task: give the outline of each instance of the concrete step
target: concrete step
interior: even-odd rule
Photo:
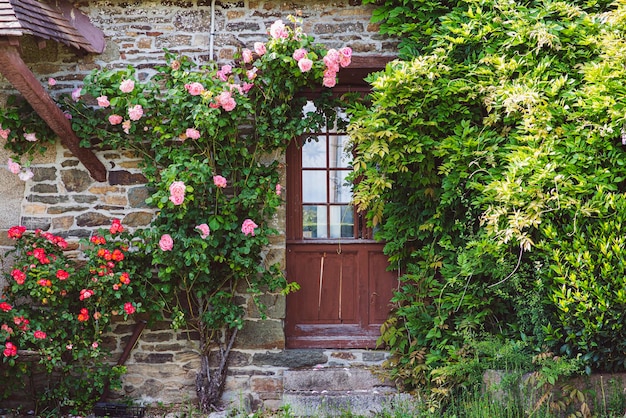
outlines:
[[[289,406],[292,413],[299,417],[313,416],[320,417],[337,416],[347,412],[359,415],[369,416],[378,412],[388,403],[400,396],[392,382],[382,381],[369,370],[364,368],[349,367],[351,368],[320,368],[285,371],[283,375],[283,404]]]

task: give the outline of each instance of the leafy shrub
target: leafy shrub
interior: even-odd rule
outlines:
[[[623,370],[623,320],[621,315],[624,263],[619,254],[624,185],[624,92],[623,39],[626,28],[626,8],[619,4],[609,6],[604,2],[544,2],[510,3],[496,0],[477,3],[460,1],[444,4],[386,0],[374,15],[385,33],[404,34],[403,52],[410,60],[391,63],[384,72],[371,76],[371,105],[355,105],[349,130],[355,149],[356,204],[368,211],[371,224],[380,224],[378,237],[387,241],[385,249],[395,267],[404,270],[401,289],[394,297],[395,313],[384,327],[381,342],[392,349],[391,373],[409,389],[431,385],[438,392],[434,373],[466,361],[474,340],[495,335],[526,342],[537,353],[547,348],[575,359],[579,355],[589,369]]]
[[[12,227],[7,235],[15,241],[15,248],[8,253],[14,258],[6,278],[9,285],[0,299],[0,344],[4,366],[0,367],[3,383],[4,397],[22,390],[20,378],[42,372],[46,375],[47,384],[38,383],[31,389],[41,391],[35,395],[39,410],[72,411],[89,411],[95,401],[99,399],[107,385],[118,386],[123,368],[106,363],[108,351],[102,344],[102,337],[114,316],[126,317],[143,309],[135,288],[136,273],[126,265],[130,238],[119,221],[114,220],[109,230],[101,230],[89,239],[82,240],[80,244],[84,250],[81,259],[71,258],[67,252],[67,243],[64,238],[39,230],[32,232],[21,226]],[[39,357],[39,363],[21,362],[19,358],[31,352]]]

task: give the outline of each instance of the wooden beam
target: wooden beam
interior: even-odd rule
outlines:
[[[80,140],[72,129],[71,124],[64,114],[33,74],[22,59],[17,48],[5,43],[0,45],[0,73],[19,91],[32,107],[59,137],[61,141],[84,165],[96,181],[104,182],[107,178],[107,170],[103,164],[90,149],[80,147]]]

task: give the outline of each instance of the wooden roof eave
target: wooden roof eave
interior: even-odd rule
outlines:
[[[13,37],[0,40],[0,73],[19,91],[32,107],[59,137],[61,141],[82,163],[96,181],[103,182],[107,180],[107,170],[103,164],[90,149],[80,147],[80,140],[73,130],[70,122],[22,59],[18,49],[19,41]]]

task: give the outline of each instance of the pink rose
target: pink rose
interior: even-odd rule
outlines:
[[[46,333],[40,330],[36,330],[38,331],[34,331],[33,336],[37,339],[46,339],[47,336]]]
[[[26,140],[30,142],[34,142],[37,141],[37,138],[35,133],[26,133],[23,135]]]
[[[200,95],[204,92],[204,88],[202,84],[197,82],[192,82],[194,83],[186,84],[184,86],[188,93],[194,96]]]
[[[21,172],[21,167],[19,163],[14,162],[9,158],[7,163],[9,171],[14,174],[17,174]]]
[[[107,96],[101,96],[97,98],[97,102],[100,107],[104,107],[105,108],[111,105],[110,104],[110,103]]]
[[[125,313],[129,315],[133,314],[136,310],[136,309],[132,303],[130,302],[126,302],[124,305],[124,309]]]
[[[285,26],[282,21],[283,20],[278,20],[272,24],[269,31],[271,37],[275,39],[283,38],[287,38],[288,37],[288,33]]]
[[[114,114],[113,114],[108,117],[110,124],[115,125],[121,124],[123,120],[122,116]]]
[[[200,137],[200,132],[197,130],[193,128],[189,128],[187,130],[186,128],[186,133],[185,133],[187,138],[195,139],[199,139]]]
[[[186,187],[183,181],[175,181],[169,186],[170,195],[169,199],[176,205],[179,205],[183,203],[185,194]]]
[[[241,228],[242,234],[243,232],[246,236],[250,235],[254,236],[255,234],[255,230],[258,226],[255,222],[250,219],[246,219],[243,223]]]
[[[295,50],[292,56],[296,61],[299,61],[307,56],[307,52],[306,49],[302,48]]]
[[[260,42],[255,42],[254,47],[254,49],[257,54],[257,55],[262,56],[266,53],[266,47],[264,43]]]
[[[243,93],[247,93],[254,85],[253,83],[243,83],[242,89]]]
[[[219,188],[226,188],[227,186],[227,179],[220,175],[214,175],[213,178],[214,185]]]
[[[334,77],[324,77],[323,80],[323,86],[330,88],[334,87],[336,84],[336,78]]]
[[[71,94],[72,99],[76,102],[78,102],[81,96],[81,92],[82,88],[78,87],[79,88],[74,89],[72,93]]]
[[[139,120],[143,115],[143,109],[141,105],[135,105],[134,107],[130,108],[129,108],[128,112],[130,120],[135,121]]]
[[[0,127],[0,138],[7,140],[8,138],[9,133],[11,132],[10,129],[3,130],[1,126]]]
[[[251,69],[246,72],[246,75],[249,80],[253,80],[256,78],[258,69],[257,67]]]
[[[275,188],[275,190],[276,194],[280,196],[282,192],[282,186],[279,184],[277,184]]]
[[[133,91],[135,85],[134,81],[130,79],[126,79],[121,82],[119,89],[124,93],[129,93]]]
[[[172,237],[168,234],[163,234],[160,239],[159,242],[159,246],[162,251],[171,251],[173,248],[173,242]]]
[[[71,114],[67,111],[66,112],[65,110],[64,115],[67,120],[71,120],[73,118]]]
[[[23,181],[27,181],[34,177],[34,173],[29,169],[25,169],[27,170],[18,174],[19,178]]]
[[[229,112],[233,110],[236,106],[236,102],[232,97],[222,102],[222,106],[224,110]]]
[[[230,91],[225,91],[221,93],[216,97],[216,101],[219,108],[220,105],[224,110],[228,111],[232,111],[236,106],[236,102],[235,101],[232,97],[232,95]]]
[[[204,239],[209,236],[210,232],[210,230],[209,226],[205,223],[198,225],[194,228],[198,230],[199,230],[201,234],[201,238]]]
[[[339,63],[341,67],[345,67],[349,66],[351,62],[352,50],[352,49],[348,47],[344,47],[339,50]]]
[[[252,51],[248,49],[243,49],[242,54],[242,59],[245,64],[252,62],[253,58]]]
[[[55,79],[51,77],[47,79],[49,80],[47,81],[49,86],[55,86],[57,83]]]
[[[307,72],[312,69],[313,61],[307,58],[304,58],[299,61],[298,62],[298,66],[302,72]]]

